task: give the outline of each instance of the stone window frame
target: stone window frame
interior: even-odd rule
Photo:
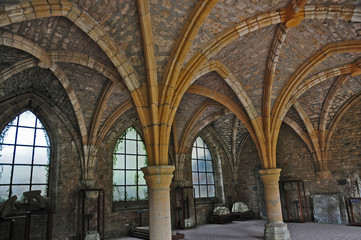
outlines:
[[[148,208],[148,199],[144,200],[128,201],[114,201],[114,196],[112,190],[112,206],[113,211],[132,210],[140,209],[144,209]],[[116,138],[116,142],[113,148],[112,154],[112,162],[113,164],[113,159],[117,145],[118,142],[126,133],[129,128],[133,128],[136,132],[140,139],[139,141],[143,142],[144,146],[146,144],[145,143],[142,136],[135,125],[131,125],[129,126],[123,130],[119,137]],[[112,164],[112,177],[111,175],[112,183],[112,189],[114,188],[114,184],[113,180],[114,178],[114,166]],[[140,168],[138,168],[138,162],[137,164],[137,172],[141,172]],[[146,182],[145,184],[140,186],[146,186],[147,188]],[[137,193],[138,193],[138,183],[137,185]],[[143,155],[147,157],[147,154]],[[137,194],[137,198],[138,198],[138,194]],[[125,170],[127,169],[122,169]]]
[[[50,177],[51,147],[50,140],[48,132],[42,122],[37,115],[30,110],[25,110],[17,115],[10,121],[9,121],[1,132],[1,134],[5,131],[7,127],[11,128],[15,128],[15,138],[13,143],[1,143],[1,145],[9,146],[13,146],[12,163],[0,163],[0,166],[11,166],[10,183],[8,184],[0,184],[0,186],[9,186],[9,198],[14,195],[12,188],[14,186],[23,186],[27,188],[27,191],[36,190],[38,189],[32,189],[33,185],[46,186],[46,194],[42,193],[43,196],[49,196]],[[14,169],[17,167],[30,167],[30,176],[29,183],[13,183],[14,175]],[[32,149],[31,163],[16,163],[15,159],[17,147],[27,147]],[[32,130],[34,134],[32,144],[22,143],[18,143],[17,138],[18,140],[19,134],[19,129],[25,129]],[[47,164],[37,163],[34,162],[35,149],[41,149],[46,148],[49,153],[49,158]],[[34,167],[47,167],[46,183],[41,182],[35,183],[33,180]],[[35,116],[35,122],[34,126],[19,125],[19,117],[28,111]],[[41,130],[45,131],[46,137],[49,142],[48,146],[41,146],[36,144],[36,138],[37,130]],[[41,127],[37,127],[40,122]],[[19,195],[18,199],[22,198]],[[16,120],[16,122],[13,121]]]

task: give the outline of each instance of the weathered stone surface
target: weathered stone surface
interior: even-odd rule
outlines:
[[[271,26],[245,36],[246,37],[240,39],[229,45],[217,54],[214,58],[224,63],[235,76],[236,76],[237,80],[241,82],[242,86],[246,91],[258,113],[261,113],[263,89],[264,78],[267,62],[267,58],[272,41],[272,37],[275,31],[275,26]]]
[[[112,66],[112,64],[102,49],[86,34],[73,23],[69,20],[63,17],[51,17],[47,18],[43,18],[20,23],[16,23],[3,28],[32,41],[43,49],[47,51],[61,50],[79,52],[84,53],[100,61],[105,65]]]
[[[197,1],[193,0],[172,1],[170,0],[153,0],[149,1],[151,17],[155,47],[157,66],[158,79],[161,81],[165,70],[165,67],[169,59],[176,42],[188,17],[191,13]]]
[[[341,218],[340,205],[341,205],[340,201],[340,196],[337,194],[316,194],[311,196],[313,205],[313,218],[314,216],[316,222],[323,223],[337,224],[341,224]]]
[[[281,50],[276,74],[274,84],[272,91],[272,106],[277,96],[286,82],[291,76],[294,71],[310,57],[314,55],[321,48],[331,43],[339,41],[345,41],[354,39],[358,34],[360,27],[358,23],[349,23],[339,20],[324,20],[321,25],[319,20],[305,20],[298,26],[289,30],[284,46]],[[333,61],[332,65],[340,65],[339,59],[347,59],[342,57],[336,57],[327,61]],[[329,69],[331,65],[321,66],[315,69],[314,73],[318,72],[325,68]]]
[[[13,64],[24,59],[31,58],[32,58],[32,56],[22,51],[4,46],[0,46],[0,53],[1,51],[0,58],[0,71],[1,71],[7,68]]]
[[[301,105],[310,119],[313,125],[314,129],[318,129],[319,125],[321,110],[326,96],[328,92],[328,91],[335,80],[336,79],[332,78],[319,84],[312,88],[304,94],[299,98],[299,101]]]

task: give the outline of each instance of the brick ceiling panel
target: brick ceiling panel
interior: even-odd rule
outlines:
[[[183,130],[189,120],[192,116],[202,105],[207,99],[205,97],[189,93],[186,93],[183,97],[179,106],[176,113],[175,119],[177,130],[177,134],[179,139],[180,138]]]
[[[306,113],[310,119],[315,129],[318,129],[321,111],[326,96],[330,88],[336,79],[337,78],[331,78],[313,87],[303,94],[298,100]]]
[[[272,92],[272,106],[276,98],[283,86],[297,69],[309,58],[318,52],[323,47],[331,43],[356,39],[355,30],[353,30],[356,25],[344,21],[336,20],[310,20],[303,20],[299,26],[290,29],[282,49],[281,50],[277,67]],[[311,73],[313,74],[323,69],[327,68],[327,69],[339,64],[336,59],[329,59],[331,65],[322,65]]]
[[[123,88],[123,89],[118,88],[120,87],[115,87],[108,100],[104,110],[101,114],[102,114],[100,121],[100,125],[101,127],[106,120],[113,112],[118,106],[120,106],[126,102],[132,99],[130,97],[129,91]]]
[[[20,50],[4,46],[0,46],[0,71],[1,71],[7,68],[13,64],[19,61],[30,58],[34,58],[29,54]]]
[[[195,126],[199,126],[203,121],[212,119],[213,114],[218,116],[217,117],[223,118],[218,115],[219,113],[221,116],[226,115],[234,115],[232,114],[228,114],[231,112],[227,111],[223,111],[226,109],[223,106],[219,105],[215,106],[209,106],[199,117],[199,118],[196,123]]]
[[[73,127],[77,129],[77,119],[74,112],[72,105],[68,96],[63,87],[57,78],[50,70],[37,67],[33,67],[25,70],[13,76],[0,84],[0,102],[3,102],[2,96],[17,95],[32,92],[46,99],[46,100],[52,107],[56,108],[62,112],[68,119],[72,124],[73,122]]]
[[[92,122],[93,116],[97,106],[99,95],[101,92],[102,87],[103,87],[107,80],[107,78],[97,72],[93,70],[79,65],[66,63],[60,64],[62,68],[66,74],[72,86],[76,93],[81,106],[87,128],[90,129]]]
[[[221,139],[222,139],[225,144],[226,148],[227,148],[228,152],[232,153],[232,137],[233,123],[234,115],[232,114],[228,115],[227,115],[217,120],[212,122],[210,125],[217,133],[220,138]]]
[[[193,43],[192,47],[187,57],[187,61],[198,51],[204,47],[207,42],[214,38],[218,34],[233,26],[241,21],[258,15],[264,12],[272,11],[272,10],[281,8],[287,6],[288,1],[275,0],[271,1],[267,0],[219,0],[204,23],[200,29],[198,34]]]
[[[358,77],[350,77],[342,86],[337,93],[333,101],[326,123],[326,127],[328,128],[330,123],[333,119],[338,110],[353,96],[361,92],[361,76],[356,76]]]
[[[118,47],[123,50],[129,61],[136,70],[141,80],[145,80],[145,69],[140,26],[139,21],[139,16],[137,8],[137,4],[135,0],[109,0],[105,1],[87,0],[79,0],[75,1],[81,9],[83,9],[101,25],[107,34],[116,42]]]
[[[297,112],[295,108],[292,106],[288,111],[286,115],[286,116],[290,118],[294,121],[301,127],[304,132],[307,132],[307,130],[303,122],[303,121],[300,116]]]
[[[264,77],[270,49],[276,27],[277,26],[270,26],[245,36],[245,37],[234,42],[223,49],[216,55],[215,54],[214,59],[218,60],[225,64],[229,69],[241,83],[259,114],[261,113]]]
[[[158,75],[158,79],[161,80],[163,76],[164,71],[173,49],[175,46],[176,41],[181,32],[184,25],[187,19],[192,12],[197,3],[197,0],[183,0],[179,1],[163,0],[151,0],[149,1],[153,33],[153,37],[154,39],[157,64]]]
[[[231,88],[218,73],[214,72],[210,72],[196,80],[193,84],[194,85],[199,85],[207,88],[208,89],[215,91],[224,95],[230,98],[236,103],[240,105],[241,105],[240,101],[239,101],[237,96]]]
[[[43,49],[47,51],[55,51],[59,50],[79,52],[87,54],[91,56],[106,65],[112,66],[112,64],[104,52],[95,42],[73,23],[64,17],[51,17],[47,18],[42,18],[19,23],[12,24],[3,28],[23,37],[33,42],[38,45]]]

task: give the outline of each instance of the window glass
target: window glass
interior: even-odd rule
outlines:
[[[50,149],[50,143],[48,135],[43,125],[37,117],[30,111],[25,111],[10,122],[8,124],[0,134],[0,202],[5,201],[13,195],[17,195],[18,199],[22,199],[23,191],[40,190],[43,196],[47,196],[48,188]]]
[[[211,154],[206,144],[201,137],[198,137],[194,143],[192,151],[192,178],[193,186],[195,190],[195,198],[204,198],[215,197],[215,187],[213,167],[213,163],[212,159]]]
[[[148,200],[148,191],[141,168],[148,166],[147,159],[147,155],[145,146],[140,136],[134,128],[130,126],[122,135],[118,140],[113,155],[113,202],[128,201],[133,201]]]

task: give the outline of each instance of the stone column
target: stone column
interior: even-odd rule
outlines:
[[[264,230],[266,240],[289,240],[290,238],[289,232],[287,228],[287,225],[283,222],[281,205],[279,189],[279,178],[281,169],[263,169],[259,171],[262,181],[264,185],[265,193],[265,200],[267,212],[267,222],[265,225],[265,232]]]
[[[148,187],[149,195],[149,220],[150,236],[150,240],[168,240],[172,239],[171,219],[170,204],[170,187],[171,181],[173,177],[174,166],[167,165],[163,166],[149,166],[142,169]]]

